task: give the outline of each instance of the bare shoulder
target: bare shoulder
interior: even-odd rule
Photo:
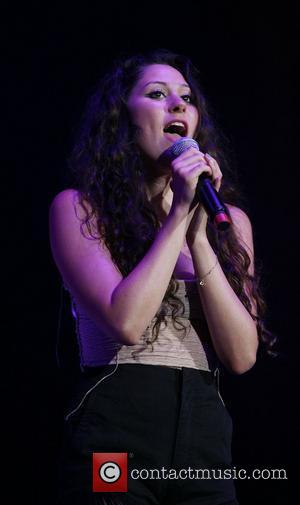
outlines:
[[[68,202],[72,201],[73,202],[79,199],[79,192],[76,190],[72,188],[68,188],[58,193],[53,199],[51,203],[51,207],[53,205],[60,204],[64,202]]]
[[[86,219],[91,213],[91,206],[85,199],[83,202],[80,194],[76,189],[66,189],[55,196],[50,205],[49,214],[49,224],[50,244],[54,258],[61,272],[66,273],[66,271],[72,263],[80,263],[84,257],[94,254],[99,255],[100,252],[107,252],[99,235],[96,217],[91,217],[87,226]]]
[[[58,211],[70,212],[76,215],[81,220],[85,215],[86,211],[90,212],[91,208],[90,204],[85,200],[83,206],[81,202],[80,194],[76,189],[70,188],[62,191],[55,196],[52,201],[50,207],[50,213]]]
[[[90,204],[87,200],[83,200],[79,192],[74,189],[70,188],[62,191],[55,196],[51,202],[49,212],[50,226],[55,223],[58,218],[60,224],[66,223],[76,225],[81,227],[85,234],[90,234],[85,223],[86,218],[89,217],[89,222],[92,233],[97,235],[98,232],[96,218],[92,214],[92,209]]]
[[[244,226],[247,228],[252,228],[251,222],[249,217],[245,211],[244,211],[240,208],[239,207],[227,204],[227,206],[230,212],[233,223],[236,226]]]
[[[232,220],[233,225],[238,236],[243,237],[251,235],[252,237],[252,225],[249,217],[246,212],[241,209],[238,207],[231,205],[227,205],[228,209],[229,209]]]

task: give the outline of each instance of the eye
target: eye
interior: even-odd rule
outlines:
[[[188,95],[183,95],[181,98],[188,103],[193,103],[194,101],[192,95],[186,94]]]
[[[164,92],[160,90],[155,90],[150,92],[145,96],[147,96],[154,99],[158,99],[162,97],[163,96],[165,97],[166,96]]]

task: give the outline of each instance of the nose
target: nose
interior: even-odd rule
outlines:
[[[169,106],[169,111],[172,112],[184,112],[186,109],[186,103],[182,98],[177,96],[173,98]]]

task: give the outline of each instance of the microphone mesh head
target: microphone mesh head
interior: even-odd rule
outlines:
[[[188,137],[183,137],[179,139],[165,152],[165,153],[167,157],[173,160],[174,159],[180,155],[181,153],[185,151],[191,147],[193,147],[199,150],[199,146],[197,142],[193,139]]]

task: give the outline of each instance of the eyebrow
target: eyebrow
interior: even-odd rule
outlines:
[[[144,88],[150,84],[161,84],[167,86],[168,84],[168,83],[161,81],[151,81],[147,83],[142,87]],[[189,88],[191,87],[187,84],[183,83],[181,84],[182,83],[178,84],[178,86],[182,87],[186,87]]]

